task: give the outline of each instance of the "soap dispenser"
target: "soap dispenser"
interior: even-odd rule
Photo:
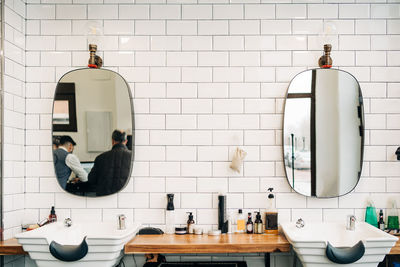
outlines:
[[[48,219],[50,223],[52,222],[56,222],[57,220],[57,215],[56,215],[54,206],[52,206],[50,214]]]
[[[189,213],[187,224],[187,233],[190,234],[194,234],[194,229],[195,221],[194,221],[192,212],[186,212]]]
[[[167,194],[167,200],[166,219],[166,233],[169,234],[174,234],[175,232],[175,225],[174,227],[175,221],[175,217],[174,202],[173,204],[174,198],[174,194]]]
[[[268,196],[267,205],[267,209],[265,218],[265,232],[268,234],[278,234],[278,213],[276,209],[274,207],[274,203],[275,197],[273,193],[272,194],[273,188],[268,188],[269,193]]]

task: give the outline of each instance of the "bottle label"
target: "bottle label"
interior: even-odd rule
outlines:
[[[194,232],[194,224],[189,224],[188,227],[188,232],[189,234],[193,234]]]
[[[252,232],[253,230],[253,225],[252,224],[248,224],[247,226],[247,230],[248,232]]]
[[[245,221],[243,220],[237,220],[237,230],[240,231],[244,231],[245,229]]]

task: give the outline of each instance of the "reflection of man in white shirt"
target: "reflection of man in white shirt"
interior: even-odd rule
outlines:
[[[65,189],[68,181],[72,173],[73,172],[80,181],[84,182],[88,182],[88,174],[83,168],[77,156],[72,153],[76,144],[73,139],[69,136],[62,136],[60,139],[60,143],[59,148],[53,151],[54,164],[56,172],[57,178],[62,188]]]

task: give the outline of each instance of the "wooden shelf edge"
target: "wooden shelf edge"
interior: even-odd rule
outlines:
[[[24,255],[28,254],[28,253],[24,251],[22,245],[18,243],[17,239],[13,238],[12,239],[8,239],[3,241],[0,241],[0,255]]]

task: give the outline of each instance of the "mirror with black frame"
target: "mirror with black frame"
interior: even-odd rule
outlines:
[[[59,81],[56,88],[53,106],[52,126],[53,130],[53,159],[56,177],[60,186],[66,191],[75,195],[94,197],[110,195],[118,192],[126,186],[130,178],[134,153],[134,119],[133,107],[129,85],[118,73],[103,69],[90,69],[86,68],[72,71],[65,74]]]
[[[350,73],[337,69],[312,69],[300,73],[294,77],[289,86],[285,103],[283,129],[283,154],[286,176],[291,187],[297,192],[303,195],[321,198],[337,197],[348,193],[355,188],[360,178],[363,160],[364,130],[364,118],[362,93],[358,81]]]

